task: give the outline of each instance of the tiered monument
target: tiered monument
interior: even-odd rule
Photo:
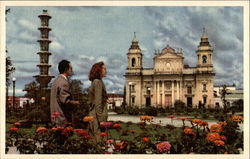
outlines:
[[[51,54],[49,51],[49,45],[51,42],[51,40],[49,40],[49,31],[51,31],[51,29],[49,26],[49,21],[51,18],[51,17],[47,12],[47,10],[43,10],[43,12],[42,14],[38,16],[41,20],[41,25],[38,29],[40,30],[41,34],[41,36],[39,40],[38,41],[40,44],[40,51],[36,54],[39,54],[40,58],[40,62],[37,66],[39,67],[40,73],[39,75],[33,76],[37,79],[36,80],[40,85],[40,91],[46,91],[48,84],[54,76],[51,76],[47,73],[49,73],[49,68],[52,66],[48,64],[49,62],[49,57]]]

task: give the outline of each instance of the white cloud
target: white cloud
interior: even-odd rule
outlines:
[[[22,19],[18,20],[18,23],[23,27],[31,31],[36,31],[37,30],[37,26],[31,22],[25,19]]]

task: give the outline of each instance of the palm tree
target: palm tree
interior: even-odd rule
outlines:
[[[226,88],[228,87],[225,85],[223,85],[222,88],[219,93],[220,93],[222,102],[223,102],[224,111],[227,111],[227,104],[226,95],[231,93],[227,92],[230,90]]]

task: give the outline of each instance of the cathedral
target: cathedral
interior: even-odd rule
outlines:
[[[186,106],[196,108],[204,105],[207,108],[214,108],[214,95],[213,90],[215,73],[213,67],[213,51],[208,39],[208,37],[204,29],[196,52],[198,60],[196,67],[189,67],[188,65],[184,65],[184,57],[182,51],[177,51],[169,46],[162,49],[161,52],[155,53],[153,60],[153,68],[143,68],[142,62],[143,55],[135,35],[127,54],[128,64],[125,75],[126,83],[125,82],[126,100],[126,104],[130,106],[135,106],[142,107],[151,106],[159,108],[173,108],[176,101],[180,101],[184,102]]]

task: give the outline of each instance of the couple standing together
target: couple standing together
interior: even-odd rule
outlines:
[[[59,74],[57,78],[53,82],[51,88],[51,93],[50,106],[52,122],[58,127],[64,127],[66,122],[71,122],[72,120],[71,112],[80,104],[79,101],[73,100],[70,90],[70,85],[68,79],[73,73],[72,66],[70,62],[66,60],[62,60],[58,66]],[[95,141],[97,144],[100,140],[99,132],[100,134],[100,122],[108,121],[107,120],[108,115],[107,110],[107,103],[106,105],[107,98],[106,89],[104,84],[102,80],[103,77],[106,77],[106,65],[102,62],[98,62],[93,65],[89,73],[89,80],[91,81],[91,85],[88,90],[89,110],[89,114],[87,115],[94,117],[94,120],[90,122],[88,127],[89,135],[91,135]],[[55,118],[55,114],[57,114],[56,116]]]

